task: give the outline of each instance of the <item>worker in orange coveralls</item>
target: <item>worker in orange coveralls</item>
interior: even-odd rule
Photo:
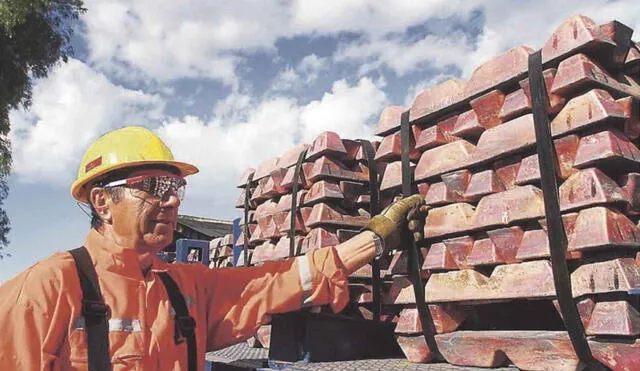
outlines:
[[[154,133],[142,127],[126,127],[101,136],[86,152],[71,190],[73,197],[90,206],[92,213],[91,227],[83,247],[58,253],[32,266],[0,287],[0,370],[203,370],[205,353],[243,341],[254,335],[270,314],[294,311],[307,306],[329,304],[334,311],[342,310],[348,301],[347,275],[394,247],[401,227],[407,220],[407,213],[414,211],[424,202],[419,195],[400,200],[372,219],[363,232],[350,240],[334,247],[318,249],[298,257],[254,267],[210,269],[201,264],[166,264],[156,254],[172,242],[180,203],[186,182],[183,178],[199,171],[195,166],[174,160],[171,151]]]

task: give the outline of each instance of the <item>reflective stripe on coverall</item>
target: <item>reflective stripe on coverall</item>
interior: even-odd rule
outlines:
[[[166,264],[156,256],[146,280],[142,275],[136,253],[113,245],[92,229],[85,243],[95,265],[103,296],[112,313],[109,322],[110,353],[114,370],[187,370],[186,342],[176,345],[174,341],[175,324],[167,293],[160,279],[154,272],[169,271],[186,299],[190,313],[197,322],[196,333],[200,358],[199,370],[204,367],[204,353],[249,339],[266,320],[269,314],[293,311],[305,306],[330,304],[334,312],[346,307],[349,297],[347,280],[342,263],[333,247],[314,250],[303,256],[280,262],[268,262],[259,267],[210,269],[201,264]],[[87,351],[80,303],[82,296],[76,267],[70,254],[65,252],[56,254],[34,265],[0,287],[0,370],[87,370]]]

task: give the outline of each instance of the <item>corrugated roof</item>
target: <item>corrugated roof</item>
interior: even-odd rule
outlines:
[[[178,215],[178,223],[210,237],[213,238],[221,237],[228,234],[232,233],[233,226],[231,221],[184,215]]]

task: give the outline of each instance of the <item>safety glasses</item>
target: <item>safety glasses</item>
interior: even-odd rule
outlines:
[[[124,186],[128,188],[137,189],[145,192],[161,200],[166,200],[173,193],[182,201],[184,197],[186,185],[186,181],[183,177],[167,176],[158,176],[142,175],[125,179],[113,181],[103,185],[102,188],[111,188],[119,186]]]

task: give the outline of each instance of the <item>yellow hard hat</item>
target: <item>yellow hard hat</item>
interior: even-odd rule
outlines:
[[[96,140],[86,151],[81,161],[77,177],[71,187],[71,192],[74,198],[81,202],[88,203],[85,185],[109,172],[119,169],[136,166],[157,164],[173,166],[180,171],[182,176],[194,174],[199,171],[197,167],[187,163],[175,161],[172,152],[158,136],[148,129],[137,126],[130,126],[109,132]]]

